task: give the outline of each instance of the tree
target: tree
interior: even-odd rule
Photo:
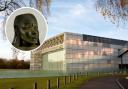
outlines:
[[[28,5],[25,4],[23,0],[0,0],[0,12],[4,14],[5,18],[3,22],[4,23],[6,22],[6,18],[15,10],[24,6],[24,7]],[[28,6],[33,7],[37,9],[46,15],[45,16],[45,18],[47,13],[45,12],[49,12],[49,6],[51,1],[49,0],[29,0],[29,5]],[[13,54],[13,58],[16,59],[17,59],[17,56],[20,51],[16,50],[18,49],[12,48]],[[3,25],[4,28],[4,24]],[[4,32],[3,34],[5,34]]]
[[[7,60],[0,58],[0,69],[4,69],[8,67],[6,66],[7,64]]]
[[[23,0],[1,0],[0,3],[0,11],[4,11],[5,12],[5,16],[7,16],[11,14],[14,10],[21,7],[21,6],[25,6],[25,2],[24,4]]]
[[[97,11],[101,13],[105,18],[109,18],[111,22],[118,25],[119,27],[119,25],[127,23],[128,19],[128,0],[97,0],[96,3],[96,7]]]
[[[19,60],[15,59],[9,60],[0,58],[0,69],[29,69],[30,67],[30,61]]]

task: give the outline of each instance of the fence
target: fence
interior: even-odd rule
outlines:
[[[77,74],[73,74],[68,76],[64,76],[60,78],[60,77],[56,77],[56,81],[54,81],[56,83],[54,87],[50,85],[52,85],[52,82],[51,82],[52,80],[48,79],[46,84],[46,89],[58,89],[70,84],[70,83],[74,82],[74,81],[79,80],[79,78],[86,77],[90,76],[90,74],[87,72],[86,73],[77,73]],[[96,72],[94,75],[98,77],[103,75],[113,75],[116,74],[116,72],[113,72],[113,73],[101,73],[101,72]],[[38,83],[36,82],[34,82],[32,86],[33,86],[33,89],[38,89]],[[19,88],[14,88],[14,87],[12,87],[8,89],[19,89]],[[20,89],[22,89],[21,87]],[[63,82],[62,82],[63,81]],[[63,84],[62,84],[63,83]],[[44,88],[43,89],[44,89]]]

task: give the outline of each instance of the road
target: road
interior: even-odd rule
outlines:
[[[111,77],[113,76],[109,77],[102,77],[93,79],[86,82],[85,83],[80,89],[120,89],[115,80],[117,78],[115,77]]]

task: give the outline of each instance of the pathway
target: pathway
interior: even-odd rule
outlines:
[[[117,78],[115,77],[102,77],[100,78],[96,78],[88,81],[79,89],[120,89],[115,80]]]

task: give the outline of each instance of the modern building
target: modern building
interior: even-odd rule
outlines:
[[[128,56],[127,52],[122,54],[121,52],[123,52],[122,49],[125,50],[123,49],[127,50],[128,48],[128,41],[114,39],[102,37],[88,35],[82,34],[73,33],[67,32],[63,32],[65,33],[60,34],[45,41],[41,48],[36,51],[32,52],[32,56],[31,60],[30,69],[41,70],[53,70],[69,72],[90,71],[117,71],[120,69],[120,65],[123,64],[127,65],[128,63]],[[119,55],[123,55],[123,57],[121,56]]]

